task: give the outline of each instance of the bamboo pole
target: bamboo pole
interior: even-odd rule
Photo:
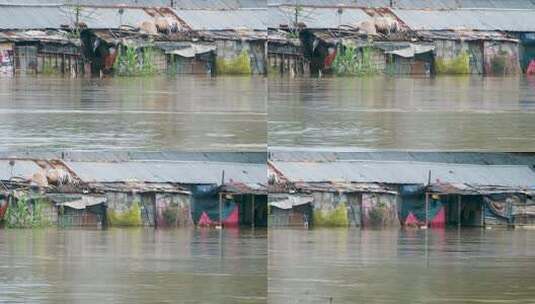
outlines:
[[[427,229],[429,224],[428,221],[428,217],[429,201],[429,194],[430,193],[426,192],[425,197],[425,225]]]
[[[462,227],[461,226],[461,195],[458,195],[458,199],[457,210],[458,211],[457,222],[458,228]]]
[[[223,193],[219,193],[219,224],[221,227],[222,229],[223,225],[222,223],[223,213],[223,203],[222,205],[223,197]]]
[[[251,218],[251,227],[254,228],[255,226],[255,196],[256,195],[252,194],[252,201]]]

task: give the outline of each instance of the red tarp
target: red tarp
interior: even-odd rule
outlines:
[[[231,227],[238,226],[239,222],[239,213],[238,206],[236,206],[228,216],[228,217],[223,220],[223,226],[227,227]],[[198,222],[198,225],[203,226],[211,226],[219,224],[217,220],[213,220],[208,216],[206,212],[202,212]]]

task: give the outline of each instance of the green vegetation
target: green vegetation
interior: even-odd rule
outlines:
[[[370,224],[376,226],[380,226],[384,224],[386,215],[387,215],[388,211],[387,205],[383,202],[379,201],[375,207],[370,210],[369,210],[368,214],[370,222]]]
[[[153,62],[154,60],[154,47],[145,47],[142,51],[132,46],[125,46],[118,48],[118,53],[113,67],[115,71],[116,75],[129,77],[136,76],[148,76],[156,73],[156,68]]]
[[[44,227],[50,225],[48,221],[43,215],[43,210],[45,202],[40,199],[35,200],[32,206],[30,200],[26,197],[22,197],[17,199],[10,203],[10,204],[5,215],[5,219],[6,227],[11,228],[33,228]]]
[[[110,226],[141,226],[142,224],[140,203],[138,201],[134,201],[128,210],[124,212],[117,212],[113,210],[108,210],[107,219],[108,217],[108,222]]]
[[[178,207],[168,206],[170,207],[168,207],[164,209],[162,214],[166,225],[172,226],[177,224],[177,221]]]
[[[48,60],[44,60],[46,61],[43,61],[43,65],[41,73],[44,75],[53,75],[58,73],[58,71],[56,67]]]
[[[216,59],[216,70],[217,74],[240,75],[251,74],[252,72],[249,55],[246,50],[242,50],[239,56],[232,59]]]
[[[508,58],[507,56],[507,52],[503,51],[498,52],[500,53],[499,54],[491,58],[490,62],[491,72],[492,75],[503,75],[507,74],[507,62]]]
[[[313,222],[314,226],[335,227],[346,227],[349,225],[346,204],[341,202],[334,210],[330,211],[315,210],[313,216]]]
[[[332,68],[335,74],[339,76],[367,76],[374,75],[378,73],[377,69],[373,62],[372,54],[373,50],[371,46],[365,46],[360,49],[353,45],[348,44],[344,46],[339,46],[337,52],[335,60],[333,61]]]
[[[470,57],[468,52],[463,52],[459,54],[459,55],[452,59],[436,58],[435,63],[435,69],[437,74],[470,74]]]

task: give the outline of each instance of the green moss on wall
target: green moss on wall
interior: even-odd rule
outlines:
[[[248,52],[243,49],[239,56],[232,59],[216,59],[216,70],[217,74],[240,75],[247,74],[251,74],[252,70],[249,57]]]
[[[503,51],[500,51],[498,55],[492,57],[490,61],[491,71],[490,71],[492,75],[503,75],[507,74],[507,62],[508,60],[507,53]]]
[[[314,222],[313,222],[315,226],[332,227],[345,227],[349,225],[348,220],[346,204],[341,202],[334,210],[330,211],[315,210],[313,217]]]
[[[459,54],[459,55],[452,59],[437,58],[435,61],[435,69],[437,74],[470,74],[470,57],[467,52],[463,52]]]
[[[137,202],[133,202],[131,206],[127,211],[123,212],[117,212],[113,210],[109,210],[107,216],[108,222],[110,226],[140,226],[142,225],[140,204]]]

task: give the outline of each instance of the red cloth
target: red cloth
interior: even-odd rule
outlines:
[[[237,227],[239,224],[239,211],[237,205],[228,216],[227,218],[223,220],[223,226],[228,227]],[[199,220],[198,225],[201,226],[212,226],[217,224],[220,222],[210,219],[206,212],[203,212],[200,217]]]
[[[410,212],[405,221],[405,225],[412,225],[417,226],[419,223],[418,219],[416,218],[412,212]]]
[[[337,51],[335,48],[333,51],[329,50],[329,54],[325,57],[324,62],[324,67],[325,69],[329,69],[334,61],[336,57]]]
[[[430,227],[437,228],[441,228],[445,227],[445,211],[444,207],[441,207],[437,214],[435,216],[431,221],[430,223]]]
[[[206,213],[207,212],[203,212],[199,220],[198,225],[203,226],[207,226],[214,225],[214,223],[209,217]]]
[[[532,60],[531,60],[528,66],[526,73],[528,75],[535,75],[535,59],[534,59]]]
[[[239,216],[238,207],[236,206],[228,217],[224,220],[223,221],[223,226],[226,227],[234,227],[238,226],[239,220]]]

